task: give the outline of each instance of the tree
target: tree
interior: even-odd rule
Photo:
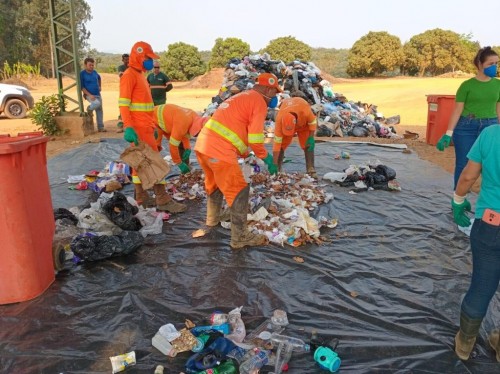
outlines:
[[[250,48],[249,44],[237,38],[228,38],[224,39],[220,38],[217,38],[214,47],[212,48],[211,55],[209,63],[209,68],[221,67],[225,67],[228,61],[232,58],[242,58],[250,53]]]
[[[425,74],[436,75],[459,69],[467,64],[467,59],[469,55],[466,45],[462,41],[460,35],[450,30],[434,29],[414,36],[404,45],[405,59],[403,66],[405,71],[411,74],[417,74],[424,77]]]
[[[464,54],[462,57],[462,64],[458,68],[465,72],[473,73],[477,70],[473,62],[475,56],[477,52],[480,48],[480,45],[478,41],[473,41],[473,37],[472,32],[468,34],[460,34],[460,41],[464,49]]]
[[[273,60],[281,60],[287,63],[295,60],[299,60],[310,61],[312,53],[311,47],[303,42],[298,40],[290,35],[286,37],[280,37],[270,41],[268,45],[261,51],[261,54],[265,52],[269,54]]]
[[[196,47],[182,42],[178,42],[168,46],[168,50],[160,59],[166,73],[172,80],[179,80],[183,81],[192,79],[196,76],[203,74],[206,70],[204,62],[202,61],[200,53]]]
[[[348,55],[348,62],[347,73],[351,76],[355,77],[368,76],[379,76],[384,73],[393,71],[400,66],[404,58],[403,48],[399,38],[386,32],[370,32],[355,42]]]
[[[33,65],[41,63],[41,72],[47,74],[51,69],[50,29],[51,29],[49,9],[47,0],[4,0],[0,17],[0,62],[7,61],[11,64],[18,61]],[[92,18],[90,8],[85,0],[74,0],[78,49],[80,53],[87,45],[90,34],[84,24]]]
[[[312,48],[312,52],[311,59],[317,66],[320,70],[336,77],[341,77],[345,78],[349,76],[346,74],[347,64],[347,59],[349,50],[347,49]]]

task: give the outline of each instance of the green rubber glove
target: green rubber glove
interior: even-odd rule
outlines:
[[[138,145],[139,138],[135,130],[131,127],[127,127],[124,132],[124,138],[127,142],[132,143],[132,142],[136,145]]]
[[[278,173],[278,168],[276,164],[275,165],[273,161],[273,157],[269,152],[266,157],[263,160],[264,162],[267,166],[268,170],[271,175],[274,175]]]
[[[155,140],[157,140],[159,135],[158,136],[158,131],[155,127],[154,132],[154,136]]]
[[[176,166],[180,167],[179,168],[182,174],[185,174],[190,172],[190,168],[186,163],[182,162]]]
[[[185,149],[182,156],[182,161],[186,163],[188,162],[190,157],[191,151],[191,149]]]
[[[309,136],[306,141],[305,145],[308,151],[314,151],[315,145],[315,141],[313,136]]]
[[[436,148],[440,151],[442,151],[450,145],[451,141],[451,136],[444,134],[440,139],[436,145]]]
[[[452,197],[452,202],[451,200],[452,205],[453,215],[454,222],[458,224],[459,226],[466,227],[470,226],[470,220],[466,213],[466,211],[471,211],[471,205],[470,203],[466,198],[463,203],[459,204],[455,203],[455,202]]]

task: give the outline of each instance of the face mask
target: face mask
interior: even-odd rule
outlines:
[[[153,69],[153,66],[154,64],[152,59],[148,59],[143,62],[143,65],[144,69],[148,71]]]
[[[278,102],[278,98],[279,97],[276,96],[272,97],[268,105],[268,109],[269,108],[273,109],[277,107]]]
[[[491,78],[493,78],[497,76],[497,65],[495,64],[496,65],[492,65],[484,69],[484,74],[487,76]]]

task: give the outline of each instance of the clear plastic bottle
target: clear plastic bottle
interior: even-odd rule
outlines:
[[[282,372],[284,364],[287,364],[291,357],[293,351],[298,352],[310,352],[310,345],[306,343],[301,339],[274,333],[271,336],[271,341],[275,347],[277,347],[275,363],[274,374],[279,374]]]
[[[240,365],[240,374],[250,374],[256,370],[260,369],[268,363],[269,357],[269,352],[265,350],[257,350],[255,355],[251,357]]]

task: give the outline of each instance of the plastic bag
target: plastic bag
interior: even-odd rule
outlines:
[[[112,198],[105,203],[102,208],[105,214],[111,221],[124,230],[133,231],[137,231],[141,229],[142,225],[139,219],[135,215],[139,211],[138,207],[130,204],[125,196],[119,192],[115,192]]]
[[[119,255],[127,255],[132,253],[142,246],[144,239],[140,233],[132,231],[124,231],[118,235],[108,236],[97,236],[89,233],[75,237],[70,245],[71,249],[75,254],[79,258],[86,261],[97,261]]]
[[[241,317],[241,311],[243,306],[231,310],[228,314],[228,321],[231,326],[231,333],[226,336],[226,338],[231,340],[236,343],[242,343],[246,335],[246,330],[245,325]]]

